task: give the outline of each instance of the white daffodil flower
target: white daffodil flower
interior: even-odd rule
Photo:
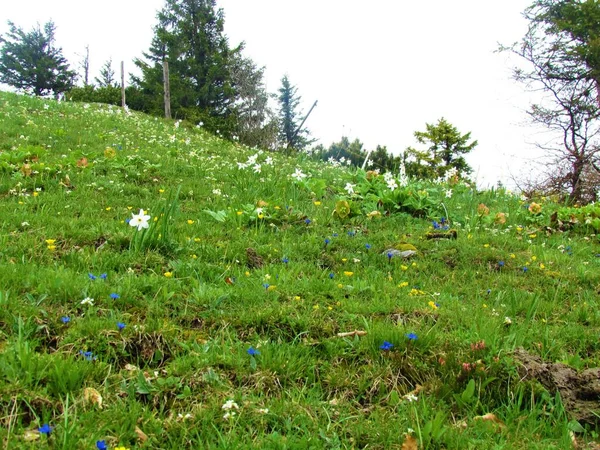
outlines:
[[[138,231],[141,231],[143,227],[144,228],[149,228],[149,225],[148,220],[152,217],[149,215],[144,214],[143,208],[139,210],[141,211],[137,215],[132,213],[132,217],[129,222],[129,225],[133,227],[137,227]]]

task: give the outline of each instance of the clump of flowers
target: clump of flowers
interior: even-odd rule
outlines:
[[[487,207],[484,203],[480,203],[477,208],[477,214],[480,216],[485,216],[489,215],[490,212],[489,207]]]
[[[528,209],[530,213],[536,215],[542,212],[542,207],[540,204],[533,202],[529,205]]]

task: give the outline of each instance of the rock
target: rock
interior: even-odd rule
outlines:
[[[407,259],[417,254],[417,250],[406,250],[402,251],[394,248],[389,248],[391,249],[387,249],[381,254],[386,256],[389,258],[390,253],[393,257],[397,258],[400,257],[400,258]]]

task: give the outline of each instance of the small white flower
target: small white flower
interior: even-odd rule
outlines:
[[[259,164],[255,164],[253,167],[254,174],[255,173],[261,173],[261,165]]]
[[[94,302],[94,299],[89,297],[85,297],[80,303],[82,305],[86,305],[93,306]]]
[[[508,325],[512,324],[512,321],[510,317],[506,316],[504,320],[504,324]]]
[[[26,227],[27,227],[31,225],[27,222],[25,221],[21,223],[21,227],[25,228]]]
[[[213,195],[217,195],[218,196],[222,195],[222,191],[221,190],[217,188],[218,189],[213,189],[212,191]]]
[[[228,411],[232,409],[239,409],[239,407],[237,403],[235,403],[235,401],[230,399],[225,402],[226,403],[222,405],[222,409]]]
[[[397,182],[392,178],[390,178],[390,179],[386,181],[388,187],[391,191],[395,191],[394,190],[399,187],[398,186]]]
[[[267,165],[271,165],[271,166],[273,165],[273,161],[272,156],[271,158],[270,156],[266,158],[265,163]]]
[[[414,402],[418,401],[418,397],[415,395],[411,393],[404,395],[404,397],[405,399],[410,402]]]
[[[141,208],[139,214],[132,214],[132,217],[129,222],[129,225],[133,227],[137,227],[139,232],[143,228],[149,228],[149,225],[148,220],[152,217],[149,215],[144,214],[143,208],[142,210]]]
[[[354,194],[354,187],[357,186],[350,183],[347,183],[344,189],[345,189],[349,196]]]
[[[269,413],[269,409],[267,408],[261,408],[257,409],[257,411],[259,414],[267,414]]]
[[[302,172],[299,168],[296,168],[295,172],[290,176],[298,181],[301,181],[308,176]]]
[[[232,418],[236,415],[235,411],[229,411],[223,415],[223,419],[227,420]]]
[[[451,198],[452,196],[452,189],[449,189],[445,191],[445,194],[446,198]]]

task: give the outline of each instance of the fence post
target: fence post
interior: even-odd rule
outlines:
[[[168,63],[165,59],[163,62],[163,69],[164,91],[164,100],[165,118],[171,119],[170,95],[169,72]]]
[[[125,86],[124,61],[121,61],[121,93],[122,107],[125,108],[126,106]]]

